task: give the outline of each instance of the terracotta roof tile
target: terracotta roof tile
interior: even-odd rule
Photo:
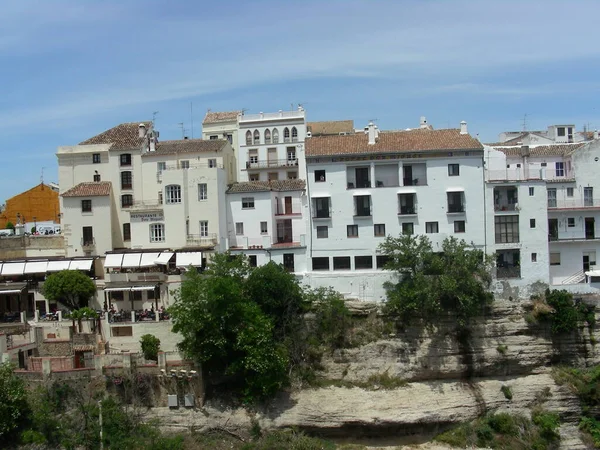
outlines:
[[[483,150],[482,144],[477,140],[468,134],[460,134],[460,129],[444,129],[440,130],[417,129],[408,131],[386,132],[381,132],[376,143],[372,145],[368,145],[368,136],[363,133],[341,136],[324,136],[307,139],[305,143],[307,156],[343,155],[350,154],[363,154],[409,152],[444,150]]]
[[[585,145],[585,143],[579,143],[575,144],[562,144],[539,146],[534,147],[530,146],[530,156],[536,157],[543,156],[569,156],[576,150]],[[509,156],[521,156],[521,146],[515,146],[513,147],[494,147],[494,149],[502,152]]]
[[[146,152],[141,155],[143,156],[166,155],[188,153],[211,152],[218,152],[229,142],[225,140],[213,140],[191,139],[184,139],[182,140],[175,140],[158,142],[156,146],[156,150],[152,152]]]
[[[124,123],[116,126],[97,135],[82,142],[78,145],[108,144],[112,144],[111,150],[122,150],[137,149],[141,148],[143,142],[143,138],[139,138],[139,124],[142,123],[146,126],[147,130],[149,130],[153,122],[131,122],[129,123]]]
[[[311,122],[307,122],[307,131],[311,132],[312,136],[333,135],[338,135],[341,133],[354,133],[354,120],[344,120],[342,121],[333,121]]]
[[[204,121],[203,119],[203,124],[207,124],[225,122],[237,121],[237,118],[241,111],[217,112],[208,111],[205,116]]]
[[[66,197],[82,197],[101,196],[105,196],[110,195],[112,186],[111,182],[103,181],[105,182],[84,182],[77,185],[64,192],[61,196]]]
[[[272,191],[290,191],[305,190],[305,181],[298,179],[291,179],[289,180],[261,181],[241,182],[235,183],[229,186],[227,193],[261,192]]]

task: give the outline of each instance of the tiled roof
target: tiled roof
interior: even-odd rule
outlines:
[[[140,123],[145,125],[147,130],[149,130],[153,122],[130,122],[131,123],[124,123],[116,126],[97,135],[82,142],[78,145],[109,144],[113,144],[111,148],[113,150],[118,150],[137,149],[141,147],[144,138],[139,138],[139,127]]]
[[[363,133],[341,136],[324,136],[307,139],[305,143],[307,156],[358,154],[388,153],[445,150],[483,150],[482,144],[477,140],[468,134],[460,134],[460,129],[444,129],[440,130],[417,129],[413,130],[380,133],[377,142],[369,146],[367,134]]]
[[[576,144],[564,144],[530,147],[529,151],[531,157],[552,156],[567,156],[572,154],[576,150],[585,145],[585,143],[578,143]],[[516,146],[514,147],[494,147],[494,149],[502,152],[509,156],[521,156],[521,146]]]
[[[111,191],[111,182],[104,181],[102,182],[84,182],[77,185],[66,191],[61,195],[64,197],[82,197],[101,196],[105,196],[110,195]]]
[[[142,153],[143,156],[166,155],[188,153],[211,152],[218,152],[229,142],[225,140],[213,140],[191,139],[185,139],[181,140],[164,141],[157,143],[155,151]]]
[[[240,182],[229,186],[227,193],[261,192],[270,191],[296,191],[305,189],[305,181],[298,179],[291,179],[287,180],[263,181]]]
[[[331,135],[338,135],[341,133],[354,133],[354,124],[353,120],[344,120],[342,121],[334,121],[312,122],[307,122],[307,131],[311,132],[312,136]]]
[[[218,112],[214,112],[208,111],[205,116],[204,121],[203,119],[203,124],[208,124],[215,123],[236,121],[240,111]]]

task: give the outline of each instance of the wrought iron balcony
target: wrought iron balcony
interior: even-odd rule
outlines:
[[[200,247],[213,247],[217,245],[218,241],[216,233],[207,233],[209,234],[202,235],[192,234],[188,234],[186,238],[186,242],[187,246]]]
[[[298,167],[298,158],[293,159],[264,160],[248,161],[246,163],[246,169],[261,169],[268,168],[291,167]]]

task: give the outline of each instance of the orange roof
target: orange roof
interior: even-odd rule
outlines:
[[[307,131],[310,131],[313,136],[328,135],[337,135],[341,133],[354,133],[354,120],[343,120],[341,121],[333,121],[311,122],[307,122]]]
[[[111,150],[121,150],[140,149],[144,138],[139,138],[139,127],[140,123],[145,125],[147,130],[149,130],[153,122],[129,122],[131,123],[126,123],[120,124],[80,143],[79,145],[112,144]]]
[[[218,112],[214,112],[208,111],[205,116],[204,121],[203,119],[203,124],[226,122],[236,121],[240,111]]]
[[[110,195],[112,186],[111,182],[103,181],[105,182],[86,182],[80,183],[60,195],[64,197],[82,197],[101,196],[105,196]]]
[[[529,153],[531,157],[546,156],[569,156],[576,150],[585,145],[585,143],[578,143],[576,144],[561,144],[538,146],[529,148]],[[518,146],[514,147],[494,147],[495,150],[503,152],[508,156],[521,156],[521,152],[522,146]]]
[[[362,133],[347,135],[312,137],[305,141],[306,151],[307,156],[315,156],[357,154],[412,152],[448,150],[483,150],[483,146],[479,141],[468,134],[460,134],[460,129],[444,129],[440,130],[420,129],[415,130],[388,132],[381,132],[375,144],[369,146],[367,134]]]

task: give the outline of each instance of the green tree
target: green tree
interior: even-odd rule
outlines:
[[[6,229],[9,229],[14,230],[15,228],[14,224],[10,221],[8,221],[6,225]]]
[[[352,325],[351,316],[350,312],[345,303],[343,296],[338,292],[330,288],[317,288],[315,289],[306,289],[305,294],[306,299],[311,305],[311,310],[314,315],[314,327],[313,336],[319,343],[324,344],[333,349],[338,348],[343,348],[347,343],[347,334]]]
[[[48,276],[43,286],[42,291],[43,295],[49,300],[59,302],[71,310],[76,310],[87,306],[90,299],[94,296],[96,289],[93,281],[85,274],[77,270],[64,270]]]
[[[277,342],[274,335],[274,322],[249,295],[246,286],[247,278],[251,271],[245,257],[226,254],[216,254],[205,272],[201,275],[193,271],[188,271],[176,296],[176,302],[170,309],[173,325],[173,331],[181,334],[183,339],[179,347],[187,356],[201,362],[206,379],[210,382],[227,381],[232,390],[240,394],[248,401],[272,395],[287,381],[288,358],[285,347]]]
[[[0,442],[8,443],[24,424],[28,419],[29,412],[24,381],[15,375],[11,364],[5,363],[0,365]]]
[[[148,360],[158,360],[158,353],[160,349],[160,339],[153,335],[149,334],[142,335],[140,342],[143,355],[144,353],[144,358]]]
[[[387,293],[386,312],[397,317],[401,321],[406,323],[417,318],[430,324],[443,315],[452,314],[456,316],[458,327],[463,328],[467,326],[469,319],[481,311],[482,307],[494,300],[492,294],[488,291],[491,280],[491,259],[478,250],[471,247],[464,241],[460,241],[452,237],[445,239],[440,252],[434,252],[431,243],[427,237],[422,235],[418,236],[403,235],[399,237],[388,237],[380,246],[380,251],[389,258],[386,269],[396,272],[399,279],[385,283]]]

